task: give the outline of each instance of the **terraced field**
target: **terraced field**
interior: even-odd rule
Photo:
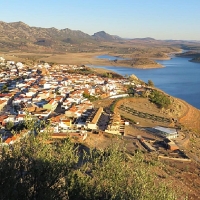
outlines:
[[[173,122],[172,124],[172,119],[177,119],[179,123],[180,124],[184,126],[187,130],[198,132],[200,131],[200,111],[183,100],[172,97],[170,97],[171,99],[172,105],[167,109],[161,109],[157,108],[155,104],[153,104],[146,98],[128,98],[122,99],[118,101],[117,102],[114,109],[114,112],[118,112],[123,115],[127,115],[129,119],[130,118],[131,118],[135,121],[139,120],[144,123],[144,126],[155,126],[156,124],[166,126],[174,126]],[[95,107],[99,107],[100,106],[104,107],[104,110],[110,110],[110,108],[114,101],[113,99],[106,99],[95,102]]]
[[[139,120],[145,124],[155,126],[155,124],[166,126],[174,126],[173,122],[172,124],[172,119],[177,119],[177,120],[181,126],[182,124],[186,129],[197,132],[200,131],[200,110],[199,110],[180,99],[175,98],[171,97],[172,104],[171,104],[170,108],[166,109],[160,109],[155,106],[157,105],[152,104],[148,99],[144,98],[128,98],[120,100],[116,103],[115,110],[113,111],[129,116],[129,119],[132,115],[133,120]]]
[[[132,108],[124,106],[125,105],[119,105],[121,106],[117,108],[121,110],[122,110],[135,116],[137,116],[141,118],[149,119],[155,121],[166,123],[170,123],[171,122],[170,118],[162,117],[163,116],[158,116],[154,114],[152,114],[145,112],[141,112]]]
[[[114,111],[114,112],[118,112],[123,116],[136,122],[139,122],[142,126],[147,127],[149,126],[150,127],[158,125],[163,126],[170,126],[172,119],[169,115],[165,113],[154,104],[150,102],[149,101],[147,98],[127,98],[125,99],[119,100],[116,104]]]

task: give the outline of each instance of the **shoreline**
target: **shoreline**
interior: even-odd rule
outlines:
[[[147,65],[136,66],[124,65],[126,64],[122,65],[124,64],[119,65],[121,64],[117,65],[113,65],[112,63],[108,63],[108,65],[104,65],[92,64],[83,64],[86,66],[91,67],[95,66],[110,67],[117,67],[115,68],[123,67],[137,69],[154,69],[159,68],[163,68],[166,66],[160,65],[162,64],[152,65],[153,64]]]
[[[200,65],[200,61],[199,61],[187,60],[190,62],[195,63],[199,63]]]
[[[169,60],[173,58],[171,57],[164,57],[162,58],[151,58],[149,59],[158,60]]]
[[[130,70],[128,69],[129,67],[131,72],[131,69],[133,69],[133,72],[135,68],[139,72],[135,71],[136,76],[138,74],[136,73],[143,74],[143,69],[147,71],[144,71],[145,75],[147,73],[149,75],[148,69],[153,69],[154,68],[149,68],[149,66],[145,67],[147,66],[141,66],[138,68],[137,67],[133,67],[125,66],[124,70],[123,67],[121,69],[120,66],[116,63],[115,62],[115,66],[111,65],[111,62],[110,65],[110,70],[118,72],[118,74],[125,74],[127,70],[128,72]],[[185,96],[184,100],[189,104],[196,108],[196,109],[200,110],[199,106],[198,101],[190,99],[189,97]],[[171,54],[172,57],[169,59],[168,59],[170,63],[172,63],[174,62],[173,59],[177,59],[180,57],[176,56],[173,56],[175,55]],[[173,95],[177,98],[179,98],[177,97],[182,95],[178,95],[178,91],[176,92],[172,92],[174,91],[170,92],[170,95],[174,96]],[[105,66],[101,65],[103,66],[99,66],[100,69],[101,67],[106,69],[108,67],[109,68],[109,66]],[[187,64],[185,63],[186,65],[183,64],[183,67],[187,67]],[[143,78],[142,74],[140,78],[140,75],[139,77],[142,81],[142,76]],[[161,64],[164,63],[163,64],[166,62],[160,62]],[[152,74],[154,74],[154,71],[152,70]],[[167,91],[165,92],[169,91],[168,92],[172,90],[165,90]],[[166,71],[164,70],[160,70],[160,72],[162,71]],[[158,68],[157,65],[155,69]],[[149,77],[152,78],[153,81],[153,77]],[[186,59],[185,62],[187,62]],[[119,70],[117,69],[118,67],[119,69]],[[140,69],[140,71],[139,71],[138,69]],[[145,80],[147,81],[146,78]],[[172,68],[171,70],[173,70]],[[132,73],[134,74],[134,72]]]
[[[171,97],[175,100],[180,100],[178,101],[184,102],[184,104],[190,105],[192,107],[198,110],[199,112],[200,110],[200,109],[194,106],[185,100],[175,96],[169,94],[165,91],[157,87],[155,87],[156,89],[157,90],[162,92],[166,95]],[[88,67],[95,71],[106,72],[111,72],[115,74],[117,74],[121,76],[124,76],[112,70],[103,68],[99,68],[88,66],[86,67]],[[144,82],[143,80],[138,78],[139,80]]]
[[[127,63],[128,64],[124,63],[122,63],[120,62],[124,60],[119,60],[116,62],[113,61],[115,60],[101,59],[103,58],[94,57],[101,62],[102,65],[96,64],[92,64],[91,62],[91,65],[107,66],[120,67],[124,67],[138,69],[153,69],[158,68],[162,68],[166,67],[162,65],[161,64],[156,62],[155,64],[151,64],[137,65],[131,65]],[[111,56],[124,58],[129,59],[128,57],[124,57],[112,55],[111,54],[107,54],[105,55]],[[163,59],[159,59],[162,60],[168,60],[172,58],[165,58]],[[147,58],[151,60],[156,60],[156,58]],[[103,63],[102,61],[104,61]]]
[[[10,59],[14,59],[15,60],[19,59],[23,59],[26,57],[32,57],[36,59],[37,60],[43,60],[46,62],[51,62],[57,64],[63,64],[82,65],[82,64],[87,65],[108,66],[119,67],[125,67],[137,69],[148,69],[163,68],[165,67],[157,62],[157,61],[162,60],[169,60],[171,59],[174,52],[167,54],[170,57],[155,58],[157,57],[151,58],[146,58],[154,61],[158,64],[148,64],[131,66],[130,64],[122,63],[119,61],[115,63],[115,62],[105,59],[97,58],[97,56],[102,55],[107,55],[125,58],[126,59],[130,58],[130,54],[124,55],[126,54],[115,54],[111,52],[107,51],[98,51],[100,52],[75,53],[55,54],[46,53],[42,54],[23,52],[8,53],[7,52],[6,57],[10,57]]]

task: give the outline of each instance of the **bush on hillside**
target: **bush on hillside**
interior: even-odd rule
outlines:
[[[167,108],[171,103],[171,102],[168,96],[167,96],[163,93],[159,91],[155,90],[154,89],[151,93],[151,95],[149,97],[151,102],[155,103],[159,108],[164,108],[162,107]]]
[[[154,87],[154,84],[152,80],[148,80],[148,86],[153,87]]]

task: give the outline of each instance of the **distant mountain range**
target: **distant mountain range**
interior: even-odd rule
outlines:
[[[137,40],[150,41],[155,41],[155,39],[150,37],[145,37],[147,38],[134,38],[131,40]]]
[[[158,40],[149,37],[145,38],[125,39],[118,36],[109,34],[104,31],[100,31],[91,35],[90,35],[78,30],[62,29],[60,30],[52,27],[52,28],[31,27],[23,22],[17,22],[7,23],[0,20],[0,51],[11,51],[15,50],[30,51],[51,51],[62,52],[70,50],[74,47],[74,52],[88,51],[89,48],[92,52],[94,46],[99,47],[101,42],[116,42],[123,43],[128,41],[131,44],[142,44],[146,45],[159,44],[163,45],[163,43],[169,45],[171,44],[176,45],[182,48],[186,48],[193,49],[193,45],[194,41],[166,40]],[[188,43],[190,45],[188,48]]]
[[[36,45],[43,46],[45,49],[50,47],[55,48],[62,50],[64,46],[76,44],[91,43],[102,41],[111,41],[121,40],[123,39],[117,36],[113,36],[103,31],[98,32],[91,36],[81,31],[71,30],[67,28],[59,30],[60,29],[52,28],[31,27],[23,22],[18,22],[8,23],[0,21],[0,49],[23,49],[32,48]]]

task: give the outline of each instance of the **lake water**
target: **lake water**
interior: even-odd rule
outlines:
[[[103,68],[108,69],[113,71],[124,76],[125,75],[129,75],[134,74],[140,79],[148,83],[148,80],[152,80],[154,82],[155,86],[159,88],[167,93],[171,95],[182,99],[186,101],[200,110],[200,63],[189,62],[190,58],[171,57],[173,58],[169,60],[159,60],[156,61],[166,67],[163,68],[151,69],[137,69],[124,67],[104,66],[94,66],[92,67]],[[107,59],[111,59],[107,54]]]

